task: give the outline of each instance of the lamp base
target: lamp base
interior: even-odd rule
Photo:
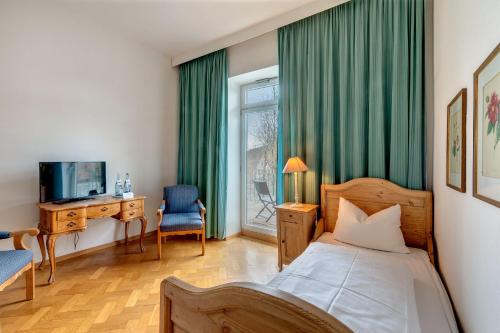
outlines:
[[[298,208],[303,206],[302,203],[299,202],[298,183],[298,173],[296,172],[294,172],[294,180],[295,186],[294,190],[295,197],[295,201],[291,206],[291,207]]]

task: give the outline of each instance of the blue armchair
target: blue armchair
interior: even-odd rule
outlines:
[[[157,253],[158,259],[161,259],[161,245],[162,237],[173,235],[197,234],[197,237],[201,236],[202,255],[204,255],[205,249],[205,218],[206,210],[199,198],[198,187],[190,185],[177,185],[175,186],[169,186],[164,188],[163,202],[157,212],[157,220],[158,224],[157,233]]]
[[[26,234],[33,236],[38,235],[39,230],[34,228],[12,232],[0,231],[0,239],[4,239],[13,238],[13,241],[15,250],[0,251],[0,291],[1,291],[14,282],[18,277],[25,273],[26,279],[26,299],[30,300],[34,298],[35,286],[34,272],[35,270],[32,251],[27,249],[27,248],[23,242],[23,236]]]

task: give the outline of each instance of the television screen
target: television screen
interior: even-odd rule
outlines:
[[[40,191],[40,203],[46,202],[69,201],[86,198],[106,193],[106,167],[105,162],[39,162],[39,169]]]

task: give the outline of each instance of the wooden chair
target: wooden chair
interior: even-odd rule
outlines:
[[[12,232],[0,231],[0,239],[4,239],[13,238],[13,242],[15,250],[0,251],[0,291],[1,291],[14,282],[18,277],[25,273],[26,279],[26,300],[32,300],[35,295],[35,268],[33,258],[33,252],[27,248],[23,242],[23,236],[26,234],[33,236],[38,235],[39,230],[35,228],[28,229]]]
[[[158,224],[157,231],[157,257],[161,260],[161,245],[162,237],[177,235],[196,234],[198,238],[201,237],[202,256],[205,252],[205,219],[206,209],[199,199],[199,194],[197,186],[187,185],[177,185],[164,188],[163,202],[157,212],[157,220]]]

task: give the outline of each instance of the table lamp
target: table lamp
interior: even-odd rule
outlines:
[[[285,173],[294,173],[295,193],[295,202],[292,206],[297,207],[301,206],[301,204],[299,204],[298,183],[298,172],[304,172],[308,170],[308,169],[307,165],[298,157],[297,156],[289,158],[282,172]]]

